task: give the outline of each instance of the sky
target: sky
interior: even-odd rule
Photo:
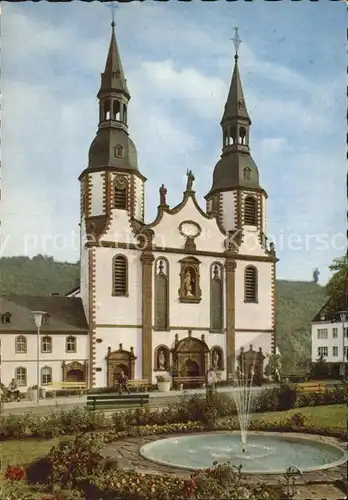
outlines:
[[[252,122],[250,143],[252,155],[259,169],[261,184],[268,194],[269,241],[274,241],[279,259],[277,278],[293,280],[311,280],[314,267],[321,269],[320,282],[325,283],[329,276],[328,267],[334,258],[345,254],[346,208],[346,8],[342,2],[177,2],[148,2],[119,4],[115,14],[117,39],[131,97],[129,108],[129,132],[137,147],[139,168],[146,177],[146,222],[154,220],[159,202],[158,187],[164,182],[168,189],[168,202],[172,207],[181,201],[188,167],[195,173],[197,198],[204,209],[204,196],[211,187],[213,169],[221,154],[222,137],[220,122],[233,68],[233,28],[238,24],[241,41],[239,64],[246,102]],[[2,60],[1,203],[1,256],[51,254],[56,260],[74,262],[79,258],[79,175],[87,165],[88,150],[97,130],[98,108],[96,96],[105,62],[111,34],[111,10],[108,4],[79,2],[56,4],[46,2],[5,3],[1,15]]]

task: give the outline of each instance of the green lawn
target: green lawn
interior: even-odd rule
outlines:
[[[15,465],[24,465],[32,462],[46,455],[50,449],[62,439],[66,440],[67,436],[46,440],[12,440],[0,442],[0,454],[2,465],[2,471],[6,470],[8,464]],[[270,412],[257,414],[253,415],[253,420],[261,419],[271,421],[280,419],[285,419],[295,413],[302,413],[308,418],[308,424],[316,427],[325,426],[329,423],[332,426],[342,429],[346,429],[348,412],[346,405],[331,405],[329,406],[308,407],[279,412]],[[0,484],[1,482],[1,474],[0,476]]]
[[[299,408],[286,411],[276,412],[271,412],[256,414],[253,415],[252,420],[257,421],[259,418],[270,422],[281,419],[285,419],[296,413],[301,413],[306,417],[308,424],[317,427],[326,426],[329,424],[333,427],[345,430],[347,427],[347,421],[348,413],[347,406],[343,404],[339,405],[335,405],[311,407]]]

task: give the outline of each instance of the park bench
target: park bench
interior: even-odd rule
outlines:
[[[97,410],[105,410],[118,409],[122,408],[125,409],[137,407],[142,407],[149,404],[149,394],[130,394],[132,395],[124,394],[87,394],[87,409],[94,411]]]
[[[149,385],[149,383],[147,379],[139,379],[135,380],[131,379],[133,380],[128,380],[128,384],[127,384],[129,388],[135,388],[137,393],[140,389],[140,391],[145,392],[147,389]]]
[[[311,382],[305,382],[296,384],[296,389],[300,391],[301,392],[310,393],[321,392],[325,392],[327,389],[326,385],[315,381]]]
[[[186,386],[191,386],[193,385],[203,387],[205,386],[206,380],[204,376],[190,377],[183,377],[179,376],[174,378],[174,384],[181,386],[183,388]]]
[[[86,382],[66,382],[60,381],[62,382],[53,382],[47,385],[47,390],[54,393],[54,397],[56,396],[56,392],[59,390],[63,390],[74,393],[78,392],[80,396],[87,390],[87,386]]]

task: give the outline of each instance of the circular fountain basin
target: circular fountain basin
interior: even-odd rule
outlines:
[[[284,474],[289,467],[295,467],[303,472],[308,472],[326,469],[343,464],[348,459],[345,451],[337,446],[320,441],[300,436],[289,436],[271,433],[248,433],[246,452],[243,454],[240,434],[226,433],[211,433],[161,439],[144,445],[140,450],[140,455],[149,460],[164,465],[181,469],[194,470],[211,467],[214,462],[223,463],[229,462],[236,467],[243,465],[242,472],[249,474]]]

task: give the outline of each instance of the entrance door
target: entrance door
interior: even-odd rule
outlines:
[[[66,381],[69,382],[83,382],[84,380],[84,378],[82,370],[78,370],[69,370],[67,373]]]

